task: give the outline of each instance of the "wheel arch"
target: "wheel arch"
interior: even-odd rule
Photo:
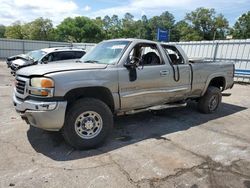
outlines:
[[[205,94],[209,86],[213,86],[219,88],[222,92],[225,89],[226,85],[226,80],[225,76],[221,75],[218,75],[211,77],[207,80],[206,85],[202,93],[202,97]]]
[[[71,106],[76,100],[83,98],[93,98],[98,99],[105,103],[111,110],[113,112],[114,112],[115,106],[113,96],[111,92],[108,88],[100,86],[96,86],[94,87],[87,87],[75,88],[67,92],[64,97],[67,102],[68,102],[67,107],[67,108]]]

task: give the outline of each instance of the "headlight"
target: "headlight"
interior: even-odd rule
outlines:
[[[43,77],[35,77],[31,79],[30,84],[31,85],[30,90],[30,94],[35,95],[41,96],[45,96],[49,97],[53,96],[54,81],[52,79]]]

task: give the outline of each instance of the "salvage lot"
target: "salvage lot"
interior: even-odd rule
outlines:
[[[1,108],[0,115],[1,119],[0,126],[0,187],[14,186],[19,187],[136,187],[232,187],[243,188],[250,187],[250,103],[249,99],[250,93],[250,86],[236,84],[233,89],[227,91],[233,94],[229,97],[223,97],[223,104],[217,113],[208,115],[198,113],[194,103],[190,103],[186,108],[167,109],[156,114],[149,112],[115,118],[115,129],[105,145],[95,150],[77,151],[66,145],[60,134],[56,132],[48,132],[28,126],[15,111],[11,99],[14,79],[10,74],[4,62],[0,62],[0,100]]]

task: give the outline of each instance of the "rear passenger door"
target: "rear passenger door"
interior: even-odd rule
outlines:
[[[166,55],[168,58],[173,67],[174,77],[174,79],[175,81],[168,84],[173,84],[172,86],[176,88],[176,93],[177,91],[180,95],[181,98],[184,95],[188,95],[189,91],[191,91],[191,79],[192,74],[190,65],[186,62],[185,61],[181,54],[175,46],[169,45],[162,45],[162,46],[165,51]],[[179,91],[184,91],[180,93]]]

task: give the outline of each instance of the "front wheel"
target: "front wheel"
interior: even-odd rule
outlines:
[[[113,118],[112,113],[110,109],[106,104],[101,101],[97,99],[89,98],[84,98],[75,102],[68,110],[66,114],[65,122],[64,126],[62,130],[63,135],[67,143],[68,143],[72,146],[77,149],[86,149],[93,148],[101,144],[105,139],[107,137],[113,126]]]
[[[221,103],[222,97],[222,95],[220,89],[216,87],[210,86],[209,86],[204,96],[201,97],[198,102],[198,108],[200,112],[208,114],[211,113],[215,112],[218,108]]]

